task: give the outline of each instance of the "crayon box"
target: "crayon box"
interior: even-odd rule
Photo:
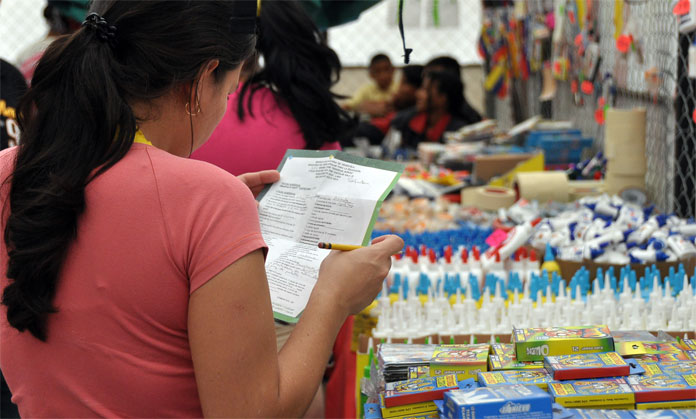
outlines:
[[[492,387],[504,385],[512,385],[516,384],[529,385],[535,385],[545,391],[548,387],[548,383],[552,381],[550,375],[542,368],[537,370],[513,370],[497,371],[483,372],[479,373],[478,381],[480,386]]]
[[[451,374],[456,374],[458,380],[463,380],[469,378],[477,379],[477,374],[487,370],[490,345],[486,344],[474,344],[472,345],[440,345],[436,347],[430,360],[429,369],[431,376],[439,376]]]
[[[614,342],[607,326],[562,327],[514,329],[512,338],[515,347],[517,361],[543,361],[545,356],[550,356],[610,352],[614,351]]]
[[[696,400],[696,374],[676,375],[662,374],[660,375],[645,375],[641,376],[637,375],[627,377],[626,380],[635,393],[636,402],[642,403],[647,402],[673,401],[684,400]]]
[[[635,402],[634,394],[631,388],[623,378],[609,378],[605,379],[577,380],[562,382],[553,382],[549,383],[549,392],[553,396],[556,403],[566,407],[580,408],[593,407],[611,408],[614,406],[620,406],[633,405]]]
[[[543,362],[536,361],[530,362],[525,362],[517,361],[515,353],[515,347],[513,344],[497,343],[491,345],[491,353],[489,357],[489,370],[493,371],[504,370],[536,369],[543,369],[544,367]]]
[[[510,385],[497,387],[480,387],[470,391],[464,391],[456,390],[445,393],[444,406],[444,417],[452,419],[495,417],[493,418],[552,418],[551,398],[549,394],[535,386]]]
[[[626,376],[631,373],[631,366],[616,352],[609,352],[605,353],[600,353],[553,356],[549,356],[545,357],[544,364],[546,369],[554,380],[574,380],[581,379]],[[637,368],[638,366],[638,361],[632,361]],[[641,367],[638,373],[644,371]]]
[[[398,418],[408,415],[417,415],[437,412],[437,406],[433,401],[429,401],[409,404],[391,407],[386,407],[384,403],[384,395],[380,395],[380,402],[378,405],[381,413],[380,417],[385,419]]]
[[[696,361],[676,361],[654,362],[645,362],[641,360],[638,360],[639,364],[645,369],[645,375],[660,375],[664,374],[673,375],[679,375],[696,374]]]
[[[678,401],[652,402],[640,403],[636,403],[636,410],[651,410],[674,409],[696,409],[696,400],[682,400]],[[696,417],[696,412],[691,413]]]
[[[384,403],[384,407],[392,407],[424,402],[430,401],[438,399],[442,399],[442,394],[447,391],[458,388],[456,376],[452,375],[446,375],[439,377],[428,377],[424,378],[386,383],[383,395]]]
[[[636,419],[694,419],[694,412],[687,410],[682,410],[666,409],[664,410],[637,410],[632,412],[632,413]]]

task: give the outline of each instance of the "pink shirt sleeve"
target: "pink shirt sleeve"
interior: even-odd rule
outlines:
[[[181,164],[174,170],[161,170],[154,161],[163,214],[170,247],[169,251],[175,263],[190,280],[189,292],[192,293],[227,267],[245,255],[260,248],[266,250],[266,246],[261,235],[256,202],[247,186],[237,178],[215,166],[202,162],[187,159],[186,170],[181,170]]]

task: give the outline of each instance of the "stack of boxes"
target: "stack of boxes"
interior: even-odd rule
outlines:
[[[614,417],[639,417],[644,410],[696,409],[696,343],[689,340],[678,342],[624,342],[616,345],[607,326],[578,327],[513,330],[513,342],[509,344],[475,345],[418,345],[414,349],[418,356],[409,355],[408,345],[382,344],[379,353],[379,370],[403,368],[410,379],[385,384],[378,403],[365,405],[366,417],[391,419],[402,418],[460,418],[493,417],[540,418],[605,417],[602,409],[622,409],[632,411],[616,413]],[[680,410],[681,414],[696,415],[696,410]]]

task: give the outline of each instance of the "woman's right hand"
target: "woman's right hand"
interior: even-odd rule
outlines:
[[[327,300],[344,312],[346,316],[357,313],[372,302],[381,289],[383,280],[387,275],[391,266],[391,256],[399,252],[404,247],[404,242],[400,237],[393,235],[387,235],[376,238],[370,246],[350,251],[332,251],[322,262],[317,283],[313,291],[310,300],[317,298]]]

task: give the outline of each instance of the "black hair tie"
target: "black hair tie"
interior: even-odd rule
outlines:
[[[99,39],[103,42],[107,42],[112,48],[116,46],[116,27],[108,24],[108,23],[103,17],[96,13],[90,13],[82,24],[82,26],[86,27],[94,31]]]

